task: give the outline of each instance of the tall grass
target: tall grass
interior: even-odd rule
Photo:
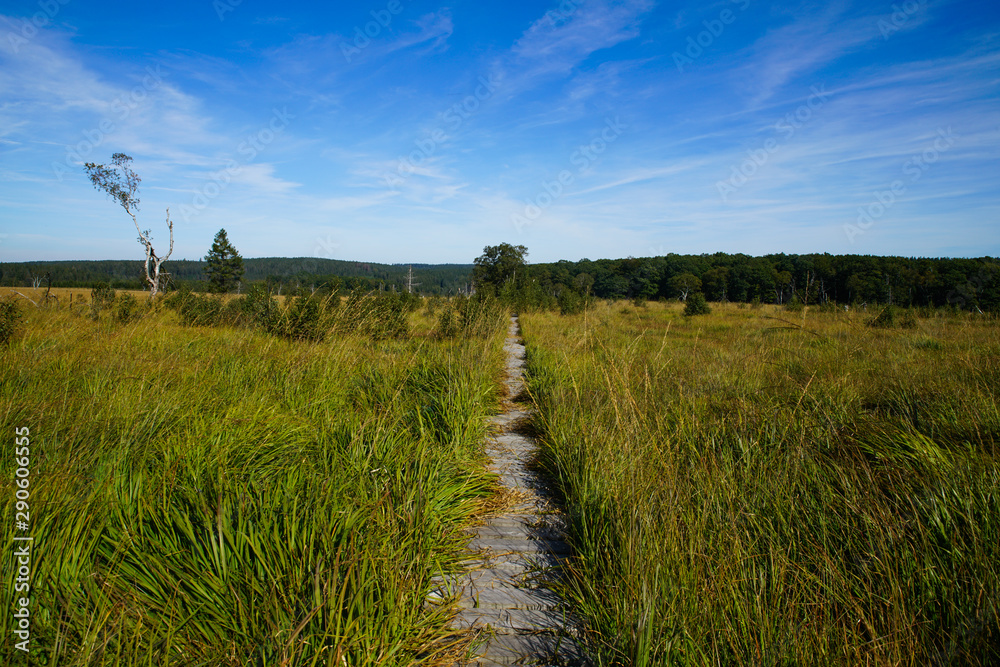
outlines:
[[[3,520],[0,536],[6,554],[12,554],[14,531],[13,429],[31,428],[32,614],[30,665],[392,665],[449,663],[464,650],[464,638],[447,630],[447,607],[425,604],[433,577],[457,567],[463,543],[459,530],[489,491],[481,463],[485,418],[496,407],[506,317],[497,311],[487,339],[438,342],[424,335],[405,341],[341,335],[316,344],[295,342],[254,330],[180,326],[170,311],[149,312],[138,322],[95,321],[60,310],[28,311],[24,336],[0,354],[0,429],[10,441],[1,451]],[[4,584],[0,663],[12,664],[25,658],[12,647],[14,587]]]
[[[715,307],[709,316],[686,318],[677,306],[650,305],[646,310],[603,305],[575,317],[531,313],[522,318],[528,349],[530,388],[538,403],[543,460],[565,496],[575,557],[564,587],[586,622],[586,643],[601,665],[997,664],[1000,659],[1000,511],[998,449],[1000,438],[1000,332],[995,321],[965,317],[921,319],[914,329],[871,329],[864,315]]]

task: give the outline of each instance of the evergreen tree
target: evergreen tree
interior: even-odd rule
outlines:
[[[243,259],[228,239],[225,229],[221,229],[216,235],[211,249],[204,259],[207,263],[205,272],[210,291],[220,293],[225,293],[233,289],[244,275]]]
[[[686,304],[683,313],[686,316],[693,316],[697,315],[710,314],[711,310],[704,297],[701,292],[695,292],[686,299]]]

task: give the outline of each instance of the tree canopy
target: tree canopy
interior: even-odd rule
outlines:
[[[496,246],[486,246],[482,255],[474,259],[473,277],[477,290],[498,293],[506,286],[514,286],[518,278],[518,272],[520,269],[522,281],[526,276],[524,269],[526,262],[525,258],[528,253],[527,247],[520,245],[515,246],[507,243],[502,243]]]

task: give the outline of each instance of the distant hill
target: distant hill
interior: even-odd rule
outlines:
[[[289,286],[319,284],[339,277],[347,286],[404,290],[411,265],[350,261],[316,258],[244,258],[244,281],[251,282],[270,280],[274,283]],[[142,264],[141,260],[82,260],[0,263],[0,286],[30,286],[35,279],[44,285],[46,274],[50,274],[53,287],[90,287],[110,282],[117,288],[143,288]],[[412,264],[414,291],[424,294],[456,294],[467,290],[473,264]],[[176,283],[189,283],[196,289],[204,282],[205,261],[171,260],[163,265]]]

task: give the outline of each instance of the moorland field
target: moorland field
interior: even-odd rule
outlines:
[[[468,642],[447,629],[447,606],[424,607],[434,576],[455,568],[464,548],[457,531],[489,496],[489,485],[481,461],[486,416],[495,409],[507,317],[498,311],[484,311],[477,334],[446,340],[430,339],[431,318],[414,314],[411,337],[378,339],[355,332],[320,342],[304,342],[236,326],[185,326],[176,312],[164,307],[123,325],[112,308],[93,319],[89,302],[74,307],[26,308],[23,335],[4,352],[0,375],[0,420],[6,434],[28,425],[31,435],[32,632],[35,665],[449,664]],[[2,542],[8,555],[14,549],[14,476],[4,473]],[[15,469],[13,439],[0,456],[4,471]],[[15,664],[14,642],[4,640],[2,663]],[[14,609],[14,588],[4,585],[3,609]],[[5,612],[0,632],[11,638],[15,620]]]
[[[498,499],[483,465],[486,418],[499,408],[508,309],[488,300],[377,296],[272,298],[259,294],[225,300],[170,294],[149,308],[141,298],[76,290],[47,305],[38,291],[19,289],[40,307],[19,298],[20,329],[0,351],[0,421],[10,443],[1,452],[4,550],[12,554],[16,535],[14,429],[29,426],[33,665],[454,665],[471,638],[448,629],[449,600],[427,604],[435,576],[458,568],[466,545],[461,530]],[[531,309],[520,312],[542,466],[564,503],[573,555],[555,586],[574,605],[592,661],[601,665],[995,664],[1000,657],[1000,501],[998,485],[1000,329],[994,316],[930,309],[878,317],[880,310],[712,304],[712,313],[687,317],[680,302],[591,301],[576,314]],[[3,642],[0,662],[17,665],[12,641]],[[5,585],[2,605],[12,610],[16,593]],[[8,612],[0,630],[10,638],[16,622]]]
[[[874,314],[838,309],[714,306],[712,315],[685,318],[679,305],[604,304],[573,317],[536,312],[522,317],[533,393],[541,414],[542,461],[564,493],[575,557],[563,589],[586,620],[590,648],[603,665],[994,664],[998,657],[997,592],[1000,585],[1000,468],[996,465],[1000,435],[1000,333],[995,319],[943,314],[903,320],[904,327],[870,327]]]

